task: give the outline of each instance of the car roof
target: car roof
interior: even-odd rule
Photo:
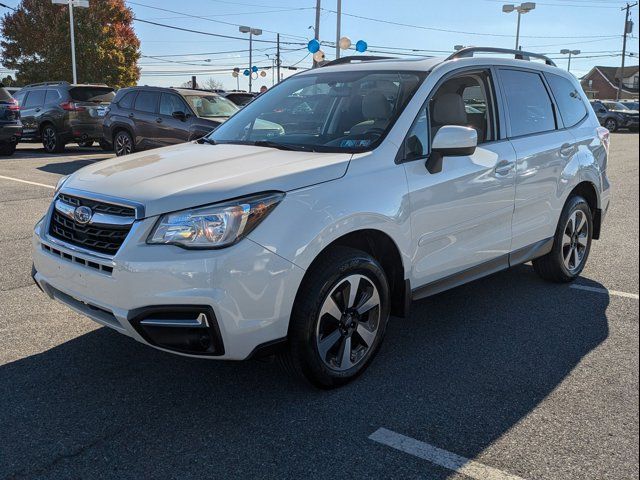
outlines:
[[[193,89],[177,87],[167,87],[149,86],[143,85],[145,86],[137,86],[129,87],[121,89],[122,92],[131,91],[137,91],[142,90],[162,92],[172,92],[177,93],[181,95],[202,95],[219,96],[219,94],[208,90]]]

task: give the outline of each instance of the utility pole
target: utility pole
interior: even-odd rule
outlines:
[[[59,4],[68,5],[69,9],[70,25],[71,48],[72,66],[72,71],[73,83],[76,84],[77,82],[76,55],[75,50],[75,38],[74,15],[74,6],[78,7],[87,8],[89,7],[89,0],[52,0],[52,4]]]
[[[321,4],[321,0],[317,0],[316,3],[315,27],[314,32],[314,38],[318,41],[320,41],[320,26]],[[317,67],[317,63],[314,59],[313,64],[313,68]]]
[[[624,29],[623,34],[623,44],[622,57],[621,68],[619,78],[619,83],[617,92],[616,96],[616,100],[620,100],[622,92],[624,85],[624,72],[626,56],[627,36],[628,34],[632,33],[633,26],[633,22],[629,20],[630,13],[630,9],[638,4],[638,1],[633,4],[628,3],[620,10],[626,10],[625,19]]]
[[[337,0],[337,15],[336,38],[336,59],[340,58],[341,51],[340,47],[341,31],[341,18],[342,2],[341,0]]]
[[[280,68],[281,66],[280,45],[280,35],[278,32],[277,37],[277,51],[276,55],[277,75],[277,83],[279,83],[281,78]]]

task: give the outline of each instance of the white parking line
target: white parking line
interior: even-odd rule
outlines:
[[[0,175],[0,179],[10,180],[13,181],[28,184],[47,188],[51,189],[55,189],[55,186],[53,186],[36,182],[29,181]]]
[[[521,477],[515,476],[436,447],[431,445],[380,427],[378,430],[369,436],[369,439],[428,461],[442,467],[477,480],[523,480]]]
[[[570,288],[592,292],[622,297],[625,298],[629,298],[637,300],[640,298],[638,294],[609,290],[602,288],[593,287],[582,285],[576,284],[572,284]]]

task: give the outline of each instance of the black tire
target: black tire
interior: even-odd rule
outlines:
[[[533,267],[537,274],[545,280],[560,283],[566,283],[574,281],[583,271],[589,256],[593,233],[593,223],[592,212],[586,200],[580,196],[572,196],[568,200],[564,208],[557,227],[552,251],[548,254],[533,261]],[[586,220],[584,228],[570,230],[569,221],[573,218],[578,218],[574,223],[581,223],[582,219]],[[567,238],[571,238],[571,243],[567,244]],[[575,257],[571,251],[575,248]],[[571,258],[575,259],[572,263]]]
[[[17,147],[17,143],[5,143],[0,145],[0,155],[3,156],[12,156],[15,152]]]
[[[42,128],[41,134],[43,146],[46,152],[51,154],[56,153],[61,153],[65,150],[65,145],[60,136],[55,128],[52,124],[45,124]]]
[[[93,140],[83,140],[85,141],[81,141],[77,142],[78,146],[85,148],[88,148],[93,146],[94,142]]]
[[[281,365],[292,374],[303,377],[318,388],[329,389],[344,385],[358,376],[368,367],[378,351],[383,339],[390,312],[390,293],[387,279],[380,264],[367,253],[352,248],[336,247],[327,253],[310,269],[301,286],[293,310],[290,322],[287,348],[279,356]],[[333,304],[342,314],[340,321],[333,321],[337,318],[328,313],[319,314],[330,299],[338,299]],[[350,279],[357,279],[352,308],[342,308],[342,300],[349,304]],[[320,355],[319,344],[337,337],[332,347],[326,347],[324,356]],[[361,334],[363,324],[367,329],[368,343]],[[347,344],[349,358],[343,362]],[[319,331],[328,323],[330,330]],[[368,313],[358,314],[357,309],[362,309]],[[378,306],[370,307],[378,298]]]
[[[604,127],[608,129],[611,132],[615,132],[619,129],[618,122],[613,118],[607,118],[604,123]]]
[[[113,145],[104,140],[100,140],[99,144],[100,148],[104,151],[113,151]]]
[[[116,156],[122,156],[127,155],[135,151],[135,147],[132,136],[125,130],[119,130],[114,137],[113,146],[114,151],[116,154]]]

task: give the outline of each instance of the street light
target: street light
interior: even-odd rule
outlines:
[[[262,29],[253,28],[246,26],[240,26],[238,30],[242,33],[249,34],[249,40],[250,44],[249,53],[249,94],[252,90],[252,73],[253,75],[252,69],[253,65],[252,64],[252,49],[253,35],[257,36],[262,35]]]
[[[518,13],[517,30],[516,41],[516,45],[515,49],[518,50],[520,46],[519,44],[520,34],[521,18],[522,14],[528,13],[536,8],[536,4],[533,2],[525,2],[520,5],[516,6],[512,4],[503,5],[502,11],[505,13],[510,13],[515,11]]]
[[[571,64],[571,60],[572,56],[578,55],[582,52],[579,50],[562,49],[559,53],[566,55],[568,54],[568,72],[570,72]]]
[[[76,59],[75,52],[75,41],[74,20],[73,7],[85,8],[89,8],[89,0],[52,0],[52,4],[61,4],[69,6],[70,24],[71,49],[72,59],[72,69],[73,83],[76,84],[77,82]]]

